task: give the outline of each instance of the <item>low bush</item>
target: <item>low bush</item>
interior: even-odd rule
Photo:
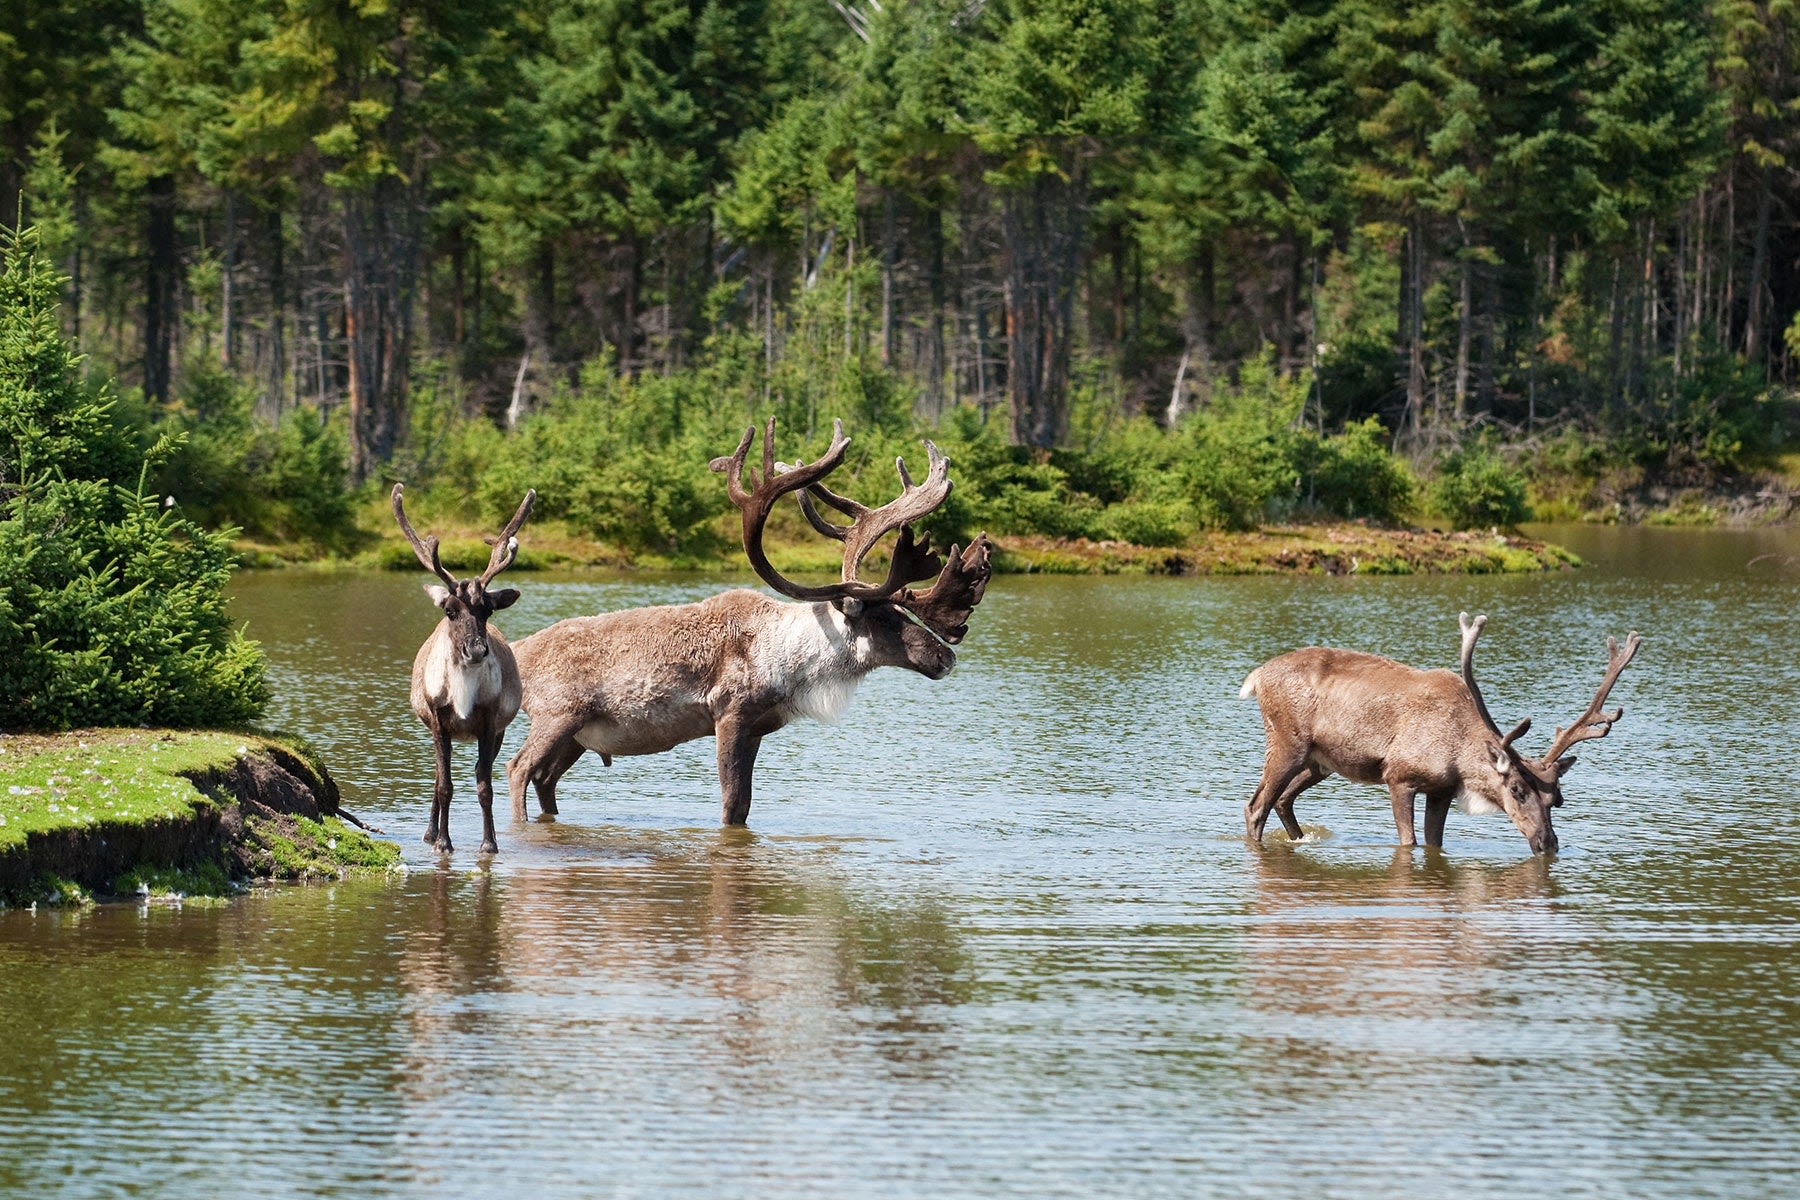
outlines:
[[[763,402],[735,342],[712,345],[716,357],[672,376],[622,377],[610,359],[597,359],[512,432],[504,433],[485,420],[445,421],[441,402],[420,405],[413,440],[397,459],[443,482],[424,505],[488,524],[505,519],[528,486],[539,490],[538,519],[560,519],[579,532],[628,549],[674,555],[716,554],[733,539],[723,485],[707,463],[735,445],[746,425],[773,412],[778,418],[777,454],[788,462],[821,452],[834,419],[842,419],[853,442],[831,486],[872,505],[897,494],[894,459],[902,455],[916,478],[923,472],[922,437],[934,440],[954,461],[952,496],[923,526],[939,543],[966,543],[976,533],[1121,540],[1155,546],[1177,546],[1203,528],[1241,529],[1302,512],[1396,521],[1414,501],[1411,472],[1387,448],[1387,434],[1373,417],[1326,437],[1295,426],[1309,387],[1305,378],[1283,377],[1268,358],[1246,365],[1235,385],[1215,385],[1205,408],[1172,432],[1143,417],[1122,421],[1110,400],[1074,422],[1080,444],[1048,452],[1009,444],[1005,409],[956,405],[931,429],[918,423],[901,378],[863,360],[777,364],[782,390]],[[771,522],[775,536],[799,536],[802,526],[791,505],[782,505]],[[460,481],[478,479],[471,504]]]
[[[208,369],[191,374],[179,402],[150,428],[169,437],[173,447],[157,475],[157,490],[175,497],[186,512],[210,526],[235,525],[254,537],[342,550],[352,530],[354,504],[347,473],[347,446],[343,433],[312,406],[295,407],[274,424],[254,414],[254,392],[222,370]]]
[[[1427,499],[1431,509],[1458,529],[1514,526],[1530,517],[1524,475],[1484,445],[1460,448],[1442,460],[1427,491]]]

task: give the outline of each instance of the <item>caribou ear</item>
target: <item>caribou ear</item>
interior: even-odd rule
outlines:
[[[1576,764],[1577,758],[1571,754],[1557,760],[1554,764],[1556,778],[1560,780]]]
[[[836,607],[846,618],[855,619],[861,616],[865,606],[862,600],[851,597],[834,601]]]
[[[505,588],[497,591],[489,592],[488,596],[493,608],[497,610],[507,608],[514,604],[520,597],[520,591],[515,588]]]
[[[1490,754],[1490,764],[1498,775],[1504,776],[1508,774],[1512,767],[1511,758],[1504,746],[1496,744],[1489,746]]]
[[[448,601],[452,598],[449,590],[442,586],[433,584],[424,585],[423,589],[435,605],[441,608],[445,607]]]

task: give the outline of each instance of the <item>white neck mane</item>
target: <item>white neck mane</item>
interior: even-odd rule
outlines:
[[[867,639],[854,635],[842,613],[828,602],[786,605],[767,634],[758,639],[755,653],[758,672],[775,690],[789,694],[787,710],[826,723],[835,722],[849,704],[863,676],[873,669]]]

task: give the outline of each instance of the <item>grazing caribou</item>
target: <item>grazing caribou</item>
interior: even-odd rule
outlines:
[[[744,550],[758,577],[793,604],[742,588],[695,603],[642,608],[564,620],[522,640],[516,648],[531,727],[526,741],[507,767],[514,819],[525,817],[525,787],[534,786],[542,812],[554,814],[556,783],[587,749],[610,765],[613,755],[651,755],[709,734],[715,736],[724,823],[742,826],[751,808],[753,764],[762,739],[802,715],[830,722],[844,709],[863,676],[882,666],[906,667],[935,680],[947,675],[990,575],[990,543],[984,534],[940,559],[911,528],[949,497],[948,459],[929,441],[927,476],[916,486],[902,461],[896,461],[903,490],[895,500],[873,510],[832,491],[820,481],[841,463],[850,442],[838,421],[826,453],[812,464],[780,465],[774,458],[774,420],[763,432],[761,478],[744,466],[757,429],[748,429],[734,454],[713,460],[711,469],[725,473],[729,497],[741,511]],[[844,543],[840,582],[814,587],[792,582],[773,569],[762,546],[763,529],[777,499],[796,492],[801,509],[815,531]],[[889,567],[881,583],[861,580],[858,568],[880,538],[897,529]],[[818,511],[821,502],[850,520],[836,526]],[[935,577],[935,585],[920,593],[906,585]]]
[[[448,854],[453,848],[449,832],[449,805],[451,797],[451,741],[477,741],[477,789],[483,816],[482,854],[498,853],[492,814],[492,768],[506,729],[520,708],[521,684],[513,653],[500,631],[487,623],[493,612],[513,605],[520,593],[512,587],[490,592],[487,585],[513,562],[518,550],[517,532],[529,516],[536,494],[529,489],[514,515],[492,544],[489,564],[479,576],[459,582],[440,562],[438,537],[420,538],[404,515],[402,483],[392,489],[392,512],[422,565],[442,580],[444,586],[426,585],[425,590],[444,615],[414,658],[410,698],[411,709],[431,732],[435,750],[436,773],[431,816],[423,840]]]
[[[1608,669],[1588,709],[1566,729],[1559,729],[1543,757],[1526,759],[1513,745],[1531,726],[1529,717],[1504,736],[1489,713],[1472,671],[1473,648],[1488,618],[1462,615],[1461,678],[1447,670],[1422,671],[1372,654],[1321,647],[1302,648],[1269,660],[1249,674],[1239,695],[1258,699],[1267,741],[1262,779],[1244,811],[1248,839],[1259,842],[1271,809],[1293,840],[1304,835],[1292,809],[1297,795],[1335,772],[1357,782],[1386,784],[1401,845],[1414,845],[1414,796],[1426,796],[1425,844],[1441,847],[1447,813],[1453,801],[1470,813],[1505,811],[1536,853],[1553,853],[1558,846],[1549,810],[1562,804],[1560,781],[1577,760],[1565,753],[1579,741],[1605,737],[1624,711],[1600,708],[1619,676],[1637,652],[1641,640],[1634,630],[1622,649],[1608,637]]]

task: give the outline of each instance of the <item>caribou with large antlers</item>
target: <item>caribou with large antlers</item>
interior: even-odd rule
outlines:
[[[1641,645],[1633,631],[1622,648],[1609,636],[1607,672],[1586,711],[1566,728],[1558,729],[1545,755],[1525,758],[1514,745],[1532,724],[1528,718],[1503,735],[1487,709],[1472,669],[1473,650],[1488,618],[1462,614],[1461,676],[1446,670],[1422,671],[1376,655],[1314,646],[1274,657],[1248,675],[1239,695],[1258,699],[1267,740],[1262,778],[1244,813],[1248,838],[1259,842],[1271,809],[1293,840],[1303,835],[1292,808],[1299,793],[1335,773],[1359,782],[1386,785],[1401,845],[1414,845],[1414,797],[1426,796],[1425,844],[1441,847],[1446,818],[1452,802],[1473,813],[1506,812],[1535,853],[1554,852],[1558,846],[1549,811],[1563,803],[1560,781],[1577,760],[1566,753],[1578,742],[1605,737],[1624,710],[1601,708],[1614,685]]]
[[[435,751],[436,774],[431,815],[423,840],[446,854],[453,849],[449,831],[451,741],[477,741],[477,792],[483,815],[482,854],[495,854],[498,850],[492,814],[492,768],[506,729],[520,708],[521,683],[513,652],[500,631],[487,623],[494,612],[511,606],[520,596],[516,588],[487,590],[493,578],[512,564],[518,552],[517,534],[535,503],[535,490],[528,490],[514,515],[491,544],[490,562],[479,576],[459,581],[441,563],[437,536],[419,537],[408,520],[403,507],[403,484],[396,483],[391,494],[392,512],[422,565],[442,580],[442,585],[426,585],[425,590],[444,615],[414,658],[410,698],[412,710],[431,733]]]
[[[983,533],[967,548],[938,557],[911,527],[943,504],[951,490],[946,456],[929,441],[927,476],[916,484],[899,460],[900,496],[873,510],[831,490],[821,481],[842,462],[849,443],[839,421],[827,452],[813,462],[789,466],[775,461],[773,419],[764,431],[760,477],[745,464],[757,431],[752,425],[733,454],[713,460],[741,514],[744,550],[756,574],[775,591],[799,603],[784,603],[752,590],[731,590],[697,603],[643,608],[564,620],[522,640],[515,648],[532,728],[507,769],[515,820],[525,818],[525,786],[534,787],[542,811],[554,814],[556,783],[586,750],[598,753],[608,766],[615,755],[650,755],[709,734],[715,736],[724,823],[745,824],[751,804],[753,764],[762,739],[801,715],[830,722],[845,708],[861,678],[880,666],[906,667],[935,680],[947,675],[990,575],[990,543]],[[762,545],[763,530],[777,500],[793,492],[813,529],[844,544],[841,580],[820,586],[795,583],[772,568]],[[861,579],[862,560],[887,533],[896,533],[888,569],[880,583]],[[820,512],[821,503],[849,520],[835,525]],[[907,586],[936,577],[923,593]]]

